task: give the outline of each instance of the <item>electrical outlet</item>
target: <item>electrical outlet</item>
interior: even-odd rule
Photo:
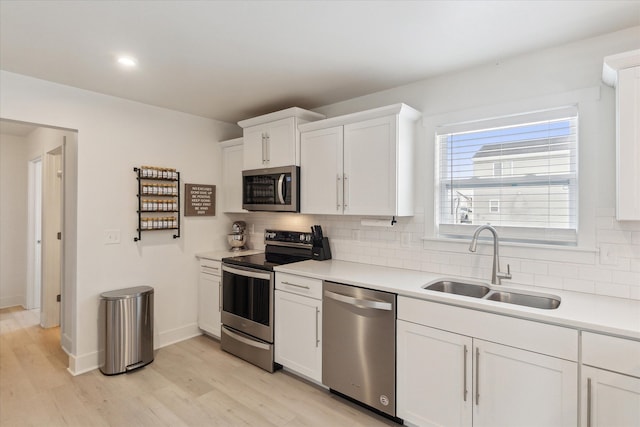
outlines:
[[[104,243],[105,245],[112,244],[120,244],[120,230],[118,229],[108,229],[104,230]]]

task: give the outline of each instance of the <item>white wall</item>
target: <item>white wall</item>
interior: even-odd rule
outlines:
[[[579,247],[575,249],[557,249],[503,244],[501,248],[502,268],[510,263],[513,279],[503,284],[527,285],[635,299],[640,299],[640,222],[619,222],[615,220],[615,118],[614,89],[602,84],[602,61],[605,56],[640,47],[640,26],[623,31],[513,58],[422,81],[317,109],[328,117],[403,102],[423,112],[423,125],[419,125],[417,158],[418,184],[416,190],[417,214],[412,218],[400,218],[394,228],[378,228],[361,226],[359,217],[337,216],[302,216],[267,214],[238,214],[256,230],[250,238],[255,248],[262,244],[261,230],[267,227],[308,230],[310,224],[322,224],[331,240],[333,257],[338,259],[456,275],[489,280],[491,272],[491,246],[480,245],[477,254],[468,253],[468,242],[439,241],[434,234],[434,142],[433,125],[459,120],[519,112],[520,108],[538,108],[556,102],[579,103],[580,113],[579,169],[581,190],[580,201]]]
[[[26,304],[27,256],[27,192],[28,184],[27,161],[27,146],[25,137],[3,134],[0,137],[0,308]]]
[[[76,266],[65,277],[75,276],[73,303],[73,330],[70,370],[76,374],[96,367],[98,346],[97,315],[100,292],[143,284],[155,287],[155,347],[161,346],[199,333],[196,323],[197,277],[197,263],[194,253],[226,247],[225,236],[230,225],[226,216],[199,218],[183,218],[182,238],[174,240],[168,232],[145,233],[141,242],[133,243],[136,226],[137,188],[133,167],[143,165],[174,167],[181,172],[182,183],[221,184],[220,157],[217,141],[237,136],[237,126],[116,98],[2,71],[0,75],[0,110],[4,118],[77,130],[77,211]],[[103,236],[105,229],[118,229],[121,233],[121,244],[104,245]]]

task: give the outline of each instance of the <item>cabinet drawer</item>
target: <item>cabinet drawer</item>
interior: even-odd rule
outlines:
[[[221,276],[221,261],[216,261],[205,259],[200,259],[200,273]]]
[[[631,340],[593,333],[582,332],[582,364],[605,369],[636,377],[640,377],[640,342]]]
[[[293,275],[285,273],[276,273],[276,281],[275,288],[281,290],[318,299],[322,299],[322,280],[309,278],[308,277]]]
[[[576,362],[578,358],[578,330],[502,315],[406,297],[398,297],[398,318],[407,321],[485,340],[544,354]]]

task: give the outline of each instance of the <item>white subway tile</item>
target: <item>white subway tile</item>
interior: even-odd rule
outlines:
[[[626,298],[630,298],[631,292],[629,285],[624,285],[609,283],[596,282],[595,287],[595,293],[599,295],[610,296],[615,297]]]
[[[586,280],[595,280],[595,281],[611,283],[612,281],[612,271],[601,268],[589,267],[583,266],[578,267],[578,278]]]
[[[621,244],[631,244],[631,231],[615,230],[598,230],[597,234],[597,238],[598,242],[606,243]]]
[[[566,278],[578,278],[578,269],[576,265],[567,264],[563,263],[562,264],[554,263],[549,263],[548,268],[548,274],[551,276],[556,276]]]
[[[563,281],[563,289],[570,291],[574,291],[588,293],[595,293],[595,281],[583,280],[564,278]]]
[[[613,271],[612,281],[613,283],[640,286],[640,272],[623,271],[619,271],[615,270],[617,271]]]
[[[549,270],[548,263],[539,262],[531,261],[521,261],[519,270],[524,273],[532,273],[538,275],[547,275]]]

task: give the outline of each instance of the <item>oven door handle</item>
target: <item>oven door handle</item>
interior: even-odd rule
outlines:
[[[249,277],[254,278],[266,280],[270,280],[271,276],[269,272],[259,272],[254,270],[246,269],[239,267],[230,267],[223,264],[222,268],[223,272],[227,272],[241,276]]]
[[[226,328],[222,328],[222,332],[228,335],[234,339],[247,345],[258,348],[264,350],[269,350],[271,345],[260,342],[249,339],[237,334]]]

